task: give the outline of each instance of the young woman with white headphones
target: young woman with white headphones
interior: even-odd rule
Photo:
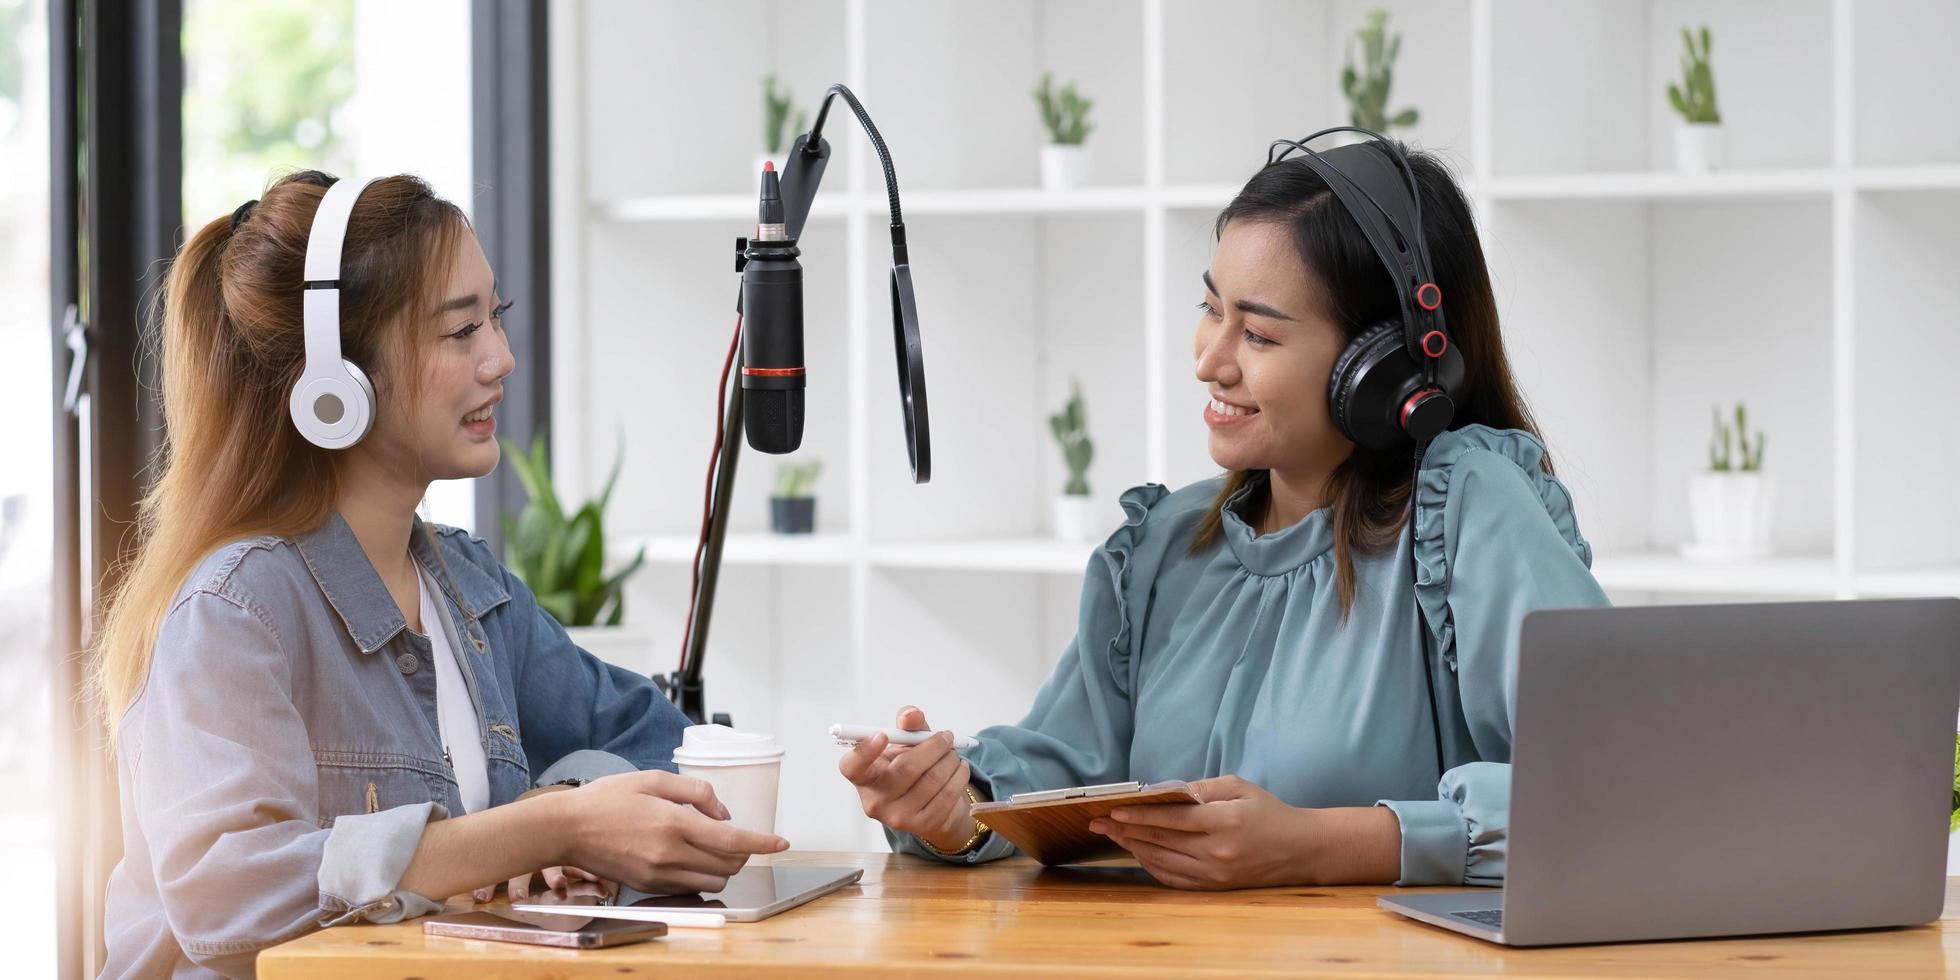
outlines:
[[[108,883],[106,976],[251,975],[257,950],[326,924],[424,915],[457,893],[528,892],[540,868],[547,888],[598,878],[650,891],[716,891],[753,854],[785,850],[782,838],[734,829],[708,785],[673,774],[671,755],[686,721],[647,678],[605,664],[578,648],[478,538],[419,520],[415,511],[430,481],[486,476],[500,459],[493,412],[514,364],[499,321],[508,306],[463,214],[412,176],[353,182],[302,171],[196,232],[177,255],[164,287],[161,330],[162,393],[168,433],[159,478],[143,502],[139,545],[94,646],[93,680],[117,749],[125,854]]]

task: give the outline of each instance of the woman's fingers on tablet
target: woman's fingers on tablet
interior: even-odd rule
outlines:
[[[730,853],[706,847],[696,847],[691,849],[683,860],[684,869],[695,872],[720,876],[732,876],[741,870],[748,860],[748,855],[739,853]]]
[[[654,878],[634,885],[638,890],[660,894],[680,894],[688,892],[707,893],[718,892],[726,888],[729,875],[710,874],[693,871],[662,871]]]
[[[697,818],[685,821],[682,825],[684,839],[696,849],[703,849],[725,855],[738,855],[745,859],[748,854],[775,853],[788,849],[787,841],[778,836],[739,828],[728,823]]]
[[[590,875],[575,868],[556,866],[544,869],[542,873],[543,883],[546,890],[556,892],[568,890],[575,881],[584,882],[595,880]]]

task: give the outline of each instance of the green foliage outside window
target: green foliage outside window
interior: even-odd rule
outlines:
[[[344,137],[344,110],[353,100],[355,77],[353,0],[191,0],[185,6],[182,44],[185,62],[184,131],[184,219],[193,228],[256,196],[272,178],[290,170],[316,167],[344,173],[351,170],[351,152]]]

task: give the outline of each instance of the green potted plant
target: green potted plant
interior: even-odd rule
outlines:
[[[1055,500],[1053,532],[1059,539],[1074,542],[1088,540],[1093,524],[1093,504],[1086,475],[1094,454],[1093,443],[1087,432],[1086,412],[1079,384],[1071,378],[1071,396],[1061,412],[1048,416],[1050,432],[1061,452],[1069,476],[1061,493]]]
[[[753,160],[752,173],[759,182],[764,162],[773,161],[779,171],[783,168],[787,154],[792,149],[796,137],[807,130],[808,115],[806,110],[794,107],[790,92],[786,87],[779,89],[777,77],[773,73],[763,76],[763,130],[762,151]]]
[[[816,505],[814,494],[815,485],[822,468],[821,460],[811,460],[803,463],[785,462],[778,465],[774,490],[771,500],[771,526],[777,534],[814,534]]]
[[[1040,162],[1043,189],[1058,190],[1082,186],[1088,182],[1089,164],[1085,139],[1094,126],[1087,120],[1094,101],[1081,96],[1073,82],[1055,88],[1052,72],[1044,73],[1040,85],[1031,92],[1039,108],[1048,140],[1041,150]]]
[[[653,669],[651,637],[623,626],[623,585],[644,563],[644,547],[626,565],[609,575],[605,573],[606,549],[603,516],[620,469],[617,456],[602,493],[567,516],[554,487],[544,440],[538,437],[528,455],[504,439],[505,456],[517,474],[530,500],[517,516],[504,515],[505,565],[533,592],[540,606],[563,626],[576,644],[606,661],[646,674]]]
[[[1708,469],[1691,477],[1690,500],[1694,541],[1682,549],[1685,557],[1714,560],[1738,560],[1768,555],[1775,496],[1775,483],[1762,471],[1766,435],[1760,431],[1750,432],[1746,407],[1739,401],[1734,409],[1732,428],[1719,407],[1713,410],[1714,431],[1710,441]]]
[[[1349,106],[1351,125],[1386,134],[1390,129],[1413,126],[1418,122],[1419,114],[1415,108],[1406,108],[1391,115],[1388,110],[1394,67],[1402,40],[1399,34],[1390,35],[1386,26],[1389,14],[1385,9],[1375,8],[1367,11],[1365,24],[1357,30],[1347,49],[1347,59],[1341,75],[1342,89]],[[1356,64],[1357,43],[1361,59],[1360,65]]]
[[[1950,832],[1947,870],[1949,875],[1960,874],[1960,734],[1956,734],[1956,740],[1953,793],[1949,828]]]
[[[1699,47],[1695,36],[1685,25],[1681,31],[1684,47],[1681,59],[1683,79],[1667,86],[1667,97],[1672,108],[1682,119],[1675,132],[1675,155],[1678,169],[1689,172],[1704,172],[1726,166],[1726,146],[1720,113],[1717,106],[1710,60],[1710,31],[1704,24],[1699,31]]]

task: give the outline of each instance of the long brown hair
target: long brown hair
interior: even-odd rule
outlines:
[[[338,489],[332,454],[307,442],[292,425],[286,401],[305,363],[302,305],[305,249],[314,213],[333,177],[305,170],[277,180],[254,205],[206,223],[178,250],[152,314],[161,316],[160,337],[161,387],[166,436],[157,461],[159,477],[139,504],[137,547],[108,603],[102,630],[95,639],[90,678],[111,734],[147,676],[158,631],[185,579],[204,557],[227,542],[260,535],[296,535],[317,527],[330,515]],[[440,305],[451,251],[468,228],[462,212],[413,175],[377,179],[359,196],[344,239],[340,293],[342,355],[360,365],[375,385],[380,409],[413,397],[418,363],[413,330]]]
[[[1503,345],[1488,271],[1469,205],[1446,166],[1432,154],[1403,146],[1421,192],[1422,231],[1452,337],[1465,359],[1465,378],[1450,428],[1478,424],[1539,434],[1534,419],[1516,384]],[[1394,284],[1361,230],[1322,179],[1304,164],[1294,159],[1262,167],[1217,218],[1214,233],[1219,236],[1233,220],[1288,224],[1299,256],[1331,304],[1326,312],[1351,340],[1372,325],[1401,316]],[[1359,445],[1329,478],[1339,597],[1344,620],[1355,600],[1354,556],[1389,550],[1408,518],[1413,481],[1411,453],[1403,450],[1371,451]],[[1191,549],[1195,554],[1222,540],[1222,511],[1227,499],[1256,482],[1255,495],[1264,493],[1263,471],[1232,471],[1200,525]],[[1552,472],[1549,452],[1541,465]],[[1247,501],[1256,508],[1263,496]]]

